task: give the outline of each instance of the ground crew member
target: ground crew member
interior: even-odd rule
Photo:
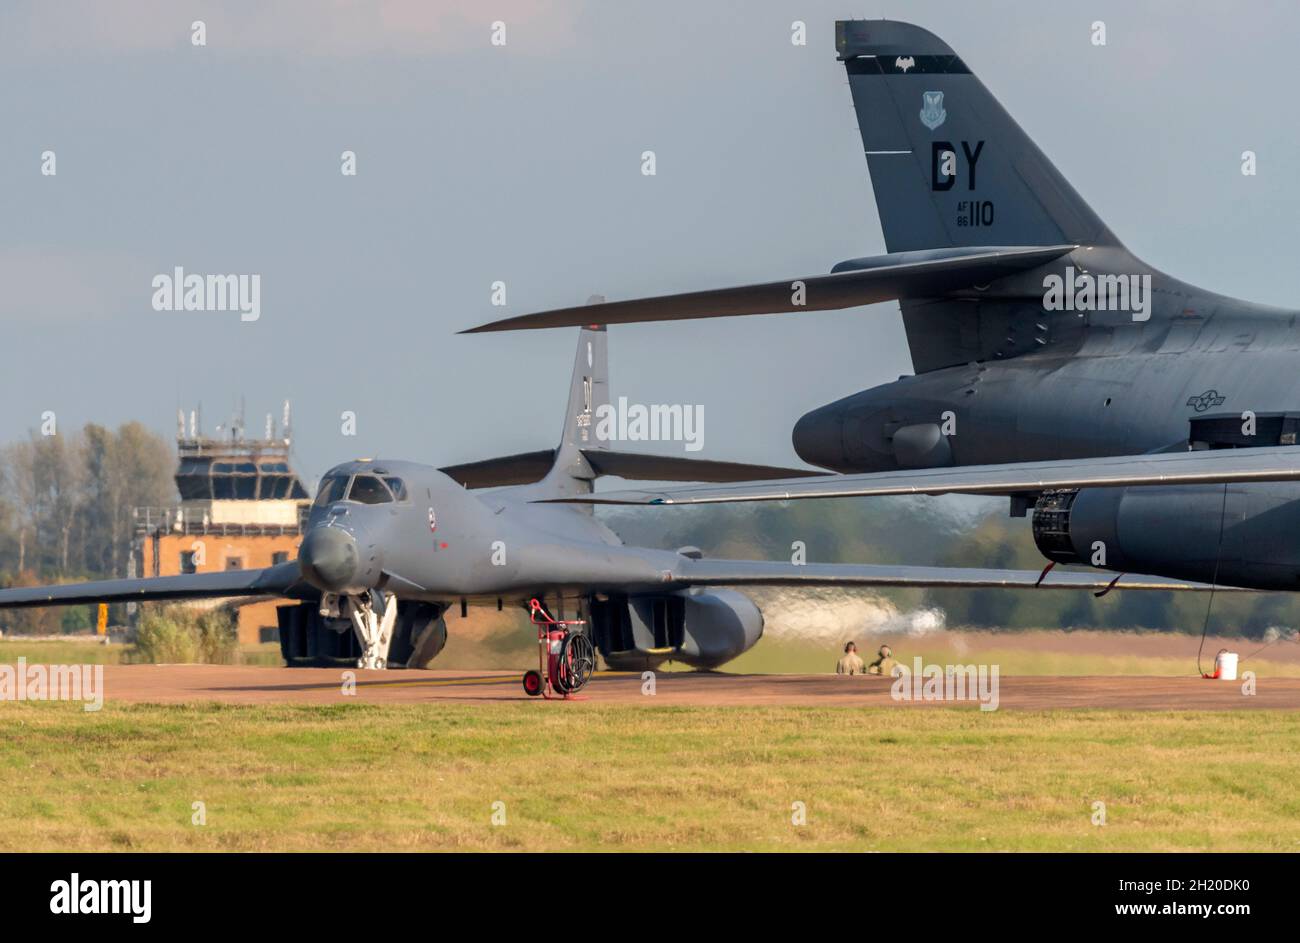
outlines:
[[[888,645],[882,645],[878,652],[878,658],[869,665],[868,672],[874,674],[888,676],[892,676],[894,669],[898,664],[893,657],[892,650]]]
[[[845,645],[844,654],[837,664],[836,673],[840,675],[857,675],[865,672],[865,666],[863,660],[858,656],[856,646],[852,640]]]

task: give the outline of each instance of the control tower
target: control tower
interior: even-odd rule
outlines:
[[[134,509],[136,572],[148,577],[270,566],[295,558],[311,498],[289,461],[292,445],[289,402],[284,403],[280,424],[268,413],[261,438],[248,438],[241,413],[219,426],[211,437],[202,432],[200,410],[178,414],[176,483],[181,503],[167,508],[146,507]],[[236,602],[240,644],[277,641],[276,600]]]

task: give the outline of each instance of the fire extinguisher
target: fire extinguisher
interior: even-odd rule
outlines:
[[[558,684],[556,679],[560,679],[562,670],[561,657],[564,651],[564,642],[569,632],[564,628],[555,628],[547,633],[548,667],[548,676],[553,686],[562,689],[562,682]]]
[[[529,602],[530,620],[538,628],[538,668],[525,673],[522,680],[527,695],[551,697],[551,690],[567,698],[585,686],[590,679],[595,667],[597,653],[587,635],[573,631],[572,627],[585,624],[580,620],[557,620],[548,613],[537,598]]]

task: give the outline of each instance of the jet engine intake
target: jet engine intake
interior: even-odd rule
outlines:
[[[1049,492],[1040,495],[1033,510],[1032,529],[1036,546],[1046,558],[1055,562],[1267,590],[1295,590],[1300,587],[1300,482],[1223,484],[1084,489]]]

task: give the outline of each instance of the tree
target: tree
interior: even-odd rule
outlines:
[[[133,534],[133,509],[137,507],[162,506],[174,503],[176,496],[172,475],[175,461],[167,442],[137,422],[128,422],[112,432],[101,426],[89,423],[85,428],[83,458],[87,486],[85,496],[83,519],[88,569],[103,576],[123,576]]]
[[[55,571],[62,575],[70,573],[72,538],[85,499],[84,486],[83,435],[79,433],[69,437],[60,435],[38,436],[29,433],[29,440],[35,488],[35,527],[42,553],[39,561],[42,571]]]
[[[39,487],[35,449],[30,438],[12,444],[5,449],[5,463],[7,470],[7,485],[13,501],[17,548],[16,570],[20,573],[27,572],[29,551],[36,539],[38,513],[37,508]]]

